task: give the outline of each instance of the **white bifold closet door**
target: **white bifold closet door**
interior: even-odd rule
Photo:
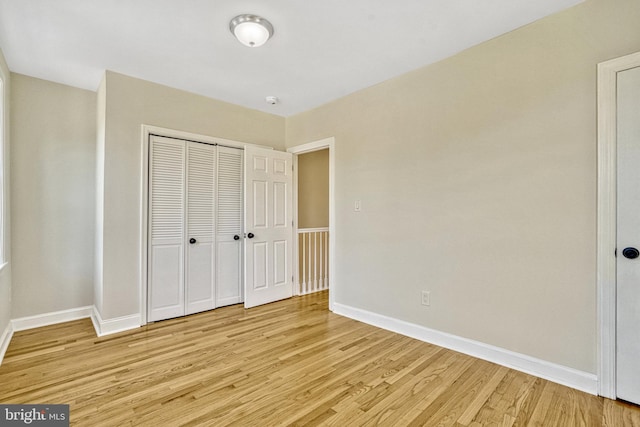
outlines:
[[[148,256],[148,320],[152,321],[185,315],[184,283],[185,215],[185,173],[186,145],[183,141],[153,137],[150,146],[149,189],[149,222],[150,226]]]
[[[242,170],[243,158],[241,150],[221,147],[177,139],[152,136],[150,145],[149,208],[149,254],[148,321],[155,321],[194,313],[243,301],[241,268],[242,264]]]
[[[186,222],[185,263],[186,267],[185,282],[185,314],[190,314],[215,308],[215,236],[214,232],[215,212],[215,180],[216,150],[215,146],[185,141],[187,154],[186,171]]]
[[[243,265],[242,261],[243,235],[243,151],[229,147],[217,146],[218,156],[218,174],[217,187],[218,191],[216,240],[217,244],[217,266],[216,270],[217,276],[216,306],[219,307],[243,302],[243,283],[242,279]]]

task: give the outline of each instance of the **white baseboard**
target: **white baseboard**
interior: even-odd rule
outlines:
[[[93,308],[89,306],[36,315],[24,317],[11,320],[0,338],[0,364],[1,364],[14,332],[26,330],[85,318],[90,317]]]
[[[95,331],[98,336],[102,336],[140,327],[141,323],[141,318],[139,314],[121,317],[113,319],[103,320],[100,316],[95,306],[88,306],[78,308],[65,310],[20,318],[12,319],[0,338],[0,365],[14,332],[36,328],[86,318],[91,318]]]
[[[0,365],[1,365],[5,354],[7,350],[12,337],[14,330],[10,321],[0,337]]]
[[[14,331],[19,331],[51,325],[64,322],[87,318],[91,316],[92,306],[86,306],[88,307],[83,307],[36,315],[14,319],[10,320]]]
[[[103,320],[99,312],[95,306],[93,306],[91,317],[96,333],[99,337],[124,331],[139,328],[141,325],[141,317],[139,314],[129,315],[111,319]]]
[[[563,385],[592,394],[597,396],[597,375],[553,363],[526,355],[476,341],[457,336],[368,311],[338,303],[334,303],[333,311],[337,314],[413,338],[498,364]]]

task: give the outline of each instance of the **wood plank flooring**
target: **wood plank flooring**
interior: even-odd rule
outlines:
[[[0,369],[0,403],[69,403],[72,426],[312,426],[316,425],[339,426],[640,426],[640,407],[596,397],[519,372],[335,315],[327,310],[326,291],[247,310],[237,305],[191,316],[159,322],[134,330],[97,339],[89,319],[15,333]]]

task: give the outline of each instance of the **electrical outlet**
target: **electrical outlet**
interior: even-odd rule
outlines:
[[[422,291],[421,294],[421,304],[425,306],[430,306],[430,292],[428,291]]]

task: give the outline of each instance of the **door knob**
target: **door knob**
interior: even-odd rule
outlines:
[[[235,240],[239,240],[240,239],[239,235],[234,235],[233,239]]]
[[[196,243],[196,239],[194,238],[190,238],[189,242],[190,244],[194,244]]]
[[[250,239],[254,237],[254,234],[252,233],[248,233],[247,237]]]
[[[632,259],[638,258],[640,255],[640,251],[637,249],[633,247],[628,247],[624,249],[623,249],[622,253],[625,258]]]

